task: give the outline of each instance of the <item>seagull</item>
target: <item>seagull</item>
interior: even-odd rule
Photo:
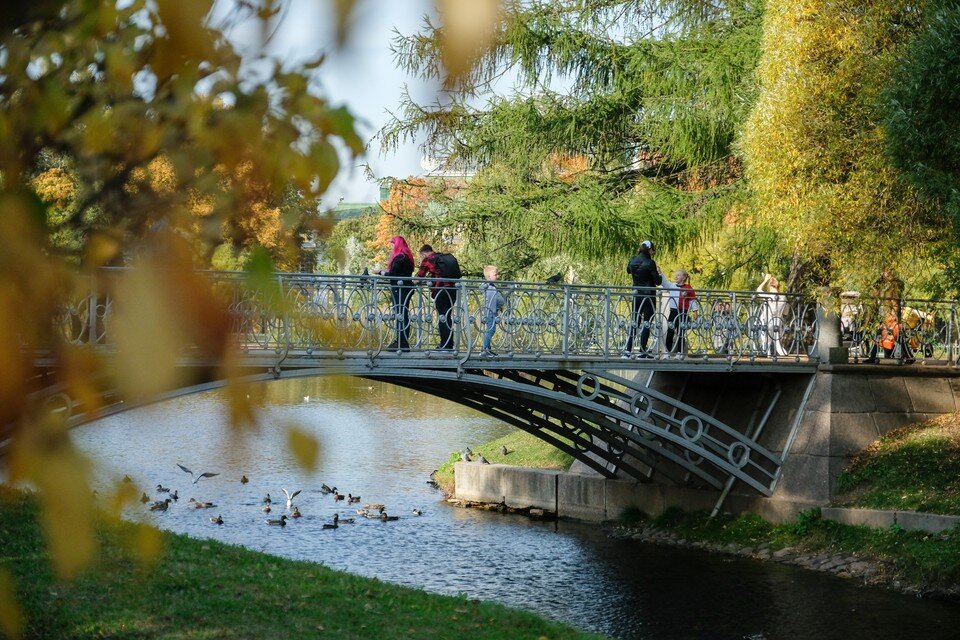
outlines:
[[[301,493],[301,490],[297,490],[291,494],[285,488],[281,488],[286,497],[286,505],[287,509],[291,509],[293,506],[293,498],[294,498]]]
[[[339,515],[335,513],[333,517],[333,524],[326,523],[322,525],[322,529],[337,529],[338,527]]]
[[[240,481],[241,484],[247,484],[249,481],[246,475],[242,475]]]
[[[194,477],[193,484],[196,484],[200,479],[213,477],[219,475],[218,473],[204,472]],[[184,466],[178,463],[177,466],[183,471],[193,476],[194,475],[192,471]]]
[[[311,396],[307,395],[303,397],[303,401],[306,402],[310,402],[310,397]]]
[[[224,522],[221,515],[219,515],[215,518],[211,517],[210,522],[218,525],[222,525]]]
[[[278,519],[269,519],[265,521],[268,525],[272,525],[281,526],[281,527],[286,526],[287,516],[283,515]]]

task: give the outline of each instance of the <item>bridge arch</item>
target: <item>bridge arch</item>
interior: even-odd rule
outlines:
[[[644,482],[657,481],[719,490],[737,481],[763,495],[770,495],[776,484],[785,454],[762,445],[750,425],[732,425],[682,399],[682,394],[670,393],[651,384],[652,372],[646,383],[603,368],[522,370],[509,368],[463,369],[455,367],[411,370],[402,363],[383,363],[375,367],[359,361],[341,361],[337,367],[296,367],[252,373],[237,380],[242,383],[343,374],[383,382],[433,395],[474,409],[520,429],[564,451],[593,472],[609,478],[619,477]],[[103,392],[96,412],[69,397],[64,389],[50,388],[46,395],[52,409],[66,413],[71,428],[148,403],[125,402],[111,389]],[[150,403],[224,387],[228,381],[214,378],[210,369],[202,369],[195,383],[161,394]]]

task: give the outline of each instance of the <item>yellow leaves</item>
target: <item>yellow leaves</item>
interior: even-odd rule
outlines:
[[[500,24],[502,9],[500,0],[436,0],[439,14],[443,24],[442,37],[442,60],[448,76],[443,83],[447,86],[455,85],[459,79],[469,73],[474,63],[486,52],[493,42]]]
[[[315,467],[319,452],[319,444],[315,438],[301,429],[295,426],[289,426],[287,430],[287,444],[297,463],[304,469],[311,470]]]
[[[12,445],[10,456],[10,475],[13,482],[28,481],[38,488],[42,507],[40,517],[43,533],[49,548],[55,574],[60,580],[72,579],[93,560],[96,549],[93,525],[94,504],[88,484],[89,463],[71,444],[66,428],[65,417],[51,412],[39,416],[29,427],[20,429]]]
[[[24,628],[24,618],[16,599],[16,593],[12,578],[6,570],[0,567],[0,635],[11,640],[16,640],[20,638]]]
[[[45,171],[38,175],[31,181],[31,185],[38,197],[45,203],[60,208],[65,208],[76,195],[76,184],[67,171],[58,167],[54,167]]]

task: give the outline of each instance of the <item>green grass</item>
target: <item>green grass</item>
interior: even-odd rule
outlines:
[[[599,638],[525,612],[460,597],[441,596],[334,571],[317,564],[282,559],[230,545],[162,533],[163,549],[156,564],[146,570],[128,549],[139,528],[131,523],[102,524],[97,528],[101,551],[97,565],[69,584],[55,581],[43,543],[34,496],[0,487],[0,568],[11,574],[18,600],[27,619],[26,638],[159,638],[182,639],[250,638],[347,638],[353,639],[428,638]]]
[[[890,432],[853,459],[850,466],[838,476],[837,482],[840,492],[833,503],[839,506],[922,511],[943,514],[960,515],[960,415],[948,415]]]
[[[573,462],[572,457],[540,439],[523,431],[519,430],[500,438],[476,447],[473,451],[482,455],[492,464],[505,464],[523,467],[567,470]],[[450,457],[438,470],[434,477],[441,489],[448,494],[452,494],[455,488],[454,473],[454,464],[461,459],[459,452],[453,452]],[[508,453],[505,457],[500,451],[503,446],[507,447]]]
[[[709,517],[708,512],[686,513],[674,509],[668,511],[651,522],[656,528],[669,531],[683,538],[724,545],[732,542],[755,547],[768,542],[772,549],[792,547],[811,552],[854,553],[893,561],[898,577],[913,583],[946,590],[960,585],[960,528],[939,534],[906,531],[896,526],[883,529],[844,525],[820,519],[819,510],[802,511],[794,521],[782,524],[772,524],[755,515]]]

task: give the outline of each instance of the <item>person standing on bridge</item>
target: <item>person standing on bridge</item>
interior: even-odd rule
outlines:
[[[409,335],[410,327],[409,304],[413,290],[411,277],[414,269],[414,260],[412,252],[404,238],[400,236],[395,236],[390,240],[391,246],[391,253],[388,260],[388,269],[381,274],[392,278],[390,286],[396,333],[394,341],[386,349],[399,351],[410,350]]]
[[[454,343],[452,327],[452,311],[457,299],[458,292],[455,280],[461,277],[460,268],[454,256],[448,253],[436,253],[430,244],[424,244],[419,251],[421,264],[415,277],[421,279],[428,275],[434,278],[430,288],[431,295],[434,300],[438,316],[438,330],[440,342],[438,349],[442,351],[452,350]]]
[[[506,300],[494,283],[499,278],[499,272],[497,267],[493,265],[486,265],[483,270],[486,282],[482,283],[480,287],[484,294],[484,320],[485,328],[481,356],[490,357],[496,355],[491,348],[492,338],[495,332],[497,317],[506,304]]]
[[[633,297],[633,310],[627,342],[622,357],[631,358],[634,340],[638,326],[641,327],[640,336],[640,345],[641,349],[638,357],[643,358],[650,357],[647,348],[649,338],[651,321],[655,312],[655,305],[656,287],[662,283],[662,276],[653,258],[655,248],[652,240],[646,240],[641,243],[637,254],[631,258],[627,265],[627,273],[631,275],[633,286],[635,290]]]
[[[690,283],[690,275],[685,269],[677,269],[672,280],[663,278],[663,286],[668,292],[668,313],[665,346],[669,356],[675,356],[680,360],[686,352],[685,332],[688,322],[690,312],[695,311],[696,299],[696,293]]]

